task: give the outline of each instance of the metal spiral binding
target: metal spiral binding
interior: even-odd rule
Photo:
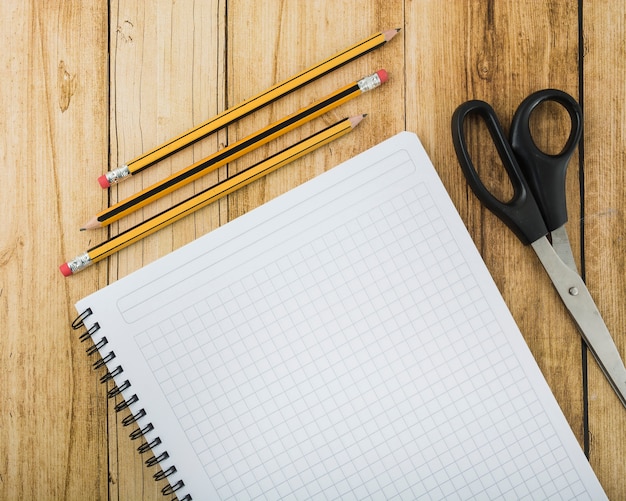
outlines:
[[[169,458],[169,454],[165,451],[158,456],[154,455],[146,460],[145,463],[148,467],[154,466],[165,460]]]
[[[80,336],[79,339],[82,343],[88,339],[92,338],[93,335],[100,329],[100,325],[97,322],[92,325],[92,327]]]
[[[112,351],[107,354],[107,355],[103,357],[95,363],[93,365],[94,370],[98,370],[102,367],[106,366],[106,364],[114,359],[116,355],[113,351]]]
[[[116,386],[107,392],[107,397],[113,399],[132,386],[129,379],[118,385],[114,379],[123,373],[124,369],[119,365],[115,369],[109,370],[100,379],[100,383],[105,384],[112,380]],[[94,344],[86,349],[87,356],[91,356],[100,352],[108,343],[108,339],[104,336],[96,342],[93,337],[100,329],[99,323],[95,322],[78,338],[82,342],[92,338]],[[77,330],[85,326],[85,320],[94,313],[89,307],[76,317],[71,325],[73,330]],[[123,426],[128,426],[147,416],[146,410],[142,408],[122,419]],[[134,393],[131,397],[123,400],[115,405],[115,411],[119,413],[139,402],[139,397]],[[132,431],[129,435],[132,441],[146,436],[146,434],[154,430],[153,424],[149,423]],[[116,358],[114,351],[110,351],[93,364],[94,371],[104,367]],[[164,496],[173,495],[186,485],[179,479],[176,483],[167,485],[160,490]],[[146,453],[162,443],[160,437],[156,437],[149,442],[145,441],[137,448],[140,454]],[[148,467],[155,466],[169,458],[168,451],[164,451],[157,456],[153,455],[144,462]],[[178,471],[173,464],[165,470],[161,470],[153,475],[156,482],[166,479]],[[192,501],[191,495],[187,494],[178,501]]]
[[[139,399],[136,394],[134,394],[128,399],[126,399],[119,403],[115,405],[115,411],[119,413],[121,411],[128,408],[139,401]]]
[[[122,418],[122,423],[125,427],[130,425],[133,423],[137,422],[141,418],[146,416],[146,411],[142,408],[135,414],[130,414],[123,419]]]
[[[129,435],[130,439],[132,440],[136,440],[142,437],[148,433],[154,430],[154,425],[153,427],[152,423],[148,423],[145,427],[136,429],[132,432]]]
[[[164,496],[172,495],[176,493],[176,491],[177,491],[184,487],[185,483],[181,480],[178,480],[175,484],[171,485],[171,484],[164,487],[161,491]],[[191,500],[191,496],[187,495],[180,501],[184,501]]]
[[[104,384],[110,380],[112,380],[117,376],[123,372],[123,368],[122,367],[118,365],[113,371],[108,371],[105,375],[101,377],[100,381],[103,385]]]
[[[176,467],[172,465],[166,470],[162,470],[154,474],[153,477],[156,481],[162,480],[166,478],[177,471]]]
[[[84,320],[90,316],[93,312],[92,312],[91,308],[88,308],[80,314],[72,323],[71,325],[73,330],[76,330],[84,326]]]
[[[106,337],[102,337],[102,339],[96,343],[86,350],[87,355],[90,356],[96,353],[101,348],[105,346],[108,342],[107,338]]]
[[[161,444],[161,439],[157,436],[155,439],[150,442],[145,442],[138,447],[137,449],[140,454],[143,454],[147,452],[157,446]]]
[[[118,395],[120,394],[131,386],[130,382],[126,379],[121,385],[117,386],[117,384],[113,389],[109,390],[107,394],[108,398],[113,398]]]

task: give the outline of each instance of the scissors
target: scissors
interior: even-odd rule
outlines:
[[[565,181],[567,166],[582,134],[582,112],[577,102],[567,93],[554,89],[546,89],[531,94],[520,104],[514,115],[510,131],[510,143],[506,138],[494,109],[484,101],[474,100],[463,103],[455,111],[452,120],[452,133],[454,146],[460,165],[468,183],[479,200],[508,226],[525,245],[530,244],[538,257],[582,336],[622,404],[626,407],[626,369],[616,346],[584,282],[578,273],[565,227],[567,220]],[[503,202],[492,194],[483,183],[470,157],[464,132],[464,121],[471,114],[476,114],[485,122],[513,188],[513,195],[509,201]],[[537,106],[545,101],[553,101],[564,107],[571,120],[570,134],[561,152],[556,155],[546,154],[535,145],[530,130],[530,115]]]

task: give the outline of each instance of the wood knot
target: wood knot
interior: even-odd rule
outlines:
[[[0,267],[3,267],[7,265],[12,262],[16,255],[18,255],[22,247],[24,247],[24,239],[20,234],[14,241],[10,243],[5,247],[0,249]]]
[[[477,54],[476,63],[476,70],[479,78],[490,82],[497,70],[498,63],[497,59],[498,49],[495,30],[489,27],[482,35],[483,41],[479,46],[480,48]],[[493,25],[493,20],[488,23]]]
[[[75,74],[73,75],[69,72],[64,61],[62,59],[59,63],[58,68],[57,84],[59,95],[59,105],[61,112],[65,112],[69,107],[71,99],[75,91],[77,82]]]
[[[130,20],[125,20],[122,24],[117,26],[116,32],[120,38],[124,43],[131,44],[133,43],[134,29],[134,25]]]
[[[477,73],[479,78],[486,81],[490,81],[492,79],[494,71],[493,70],[493,66],[490,60],[490,58],[486,57],[485,53],[480,53],[476,66]]]

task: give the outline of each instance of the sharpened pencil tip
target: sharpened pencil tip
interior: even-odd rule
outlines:
[[[392,29],[386,30],[383,32],[385,39],[387,42],[394,38],[400,30],[400,28],[395,28],[397,29]]]
[[[364,117],[365,119],[366,114],[360,114],[362,115],[358,115],[350,117],[349,120],[353,129],[355,127],[363,120]]]
[[[93,229],[101,227],[102,225],[98,220],[97,216],[94,216],[94,217],[84,224],[80,229],[80,231],[84,231]]]

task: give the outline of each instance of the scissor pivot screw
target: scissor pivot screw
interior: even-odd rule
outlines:
[[[571,287],[569,290],[569,294],[573,296],[577,296],[579,293],[578,289],[575,287]]]

